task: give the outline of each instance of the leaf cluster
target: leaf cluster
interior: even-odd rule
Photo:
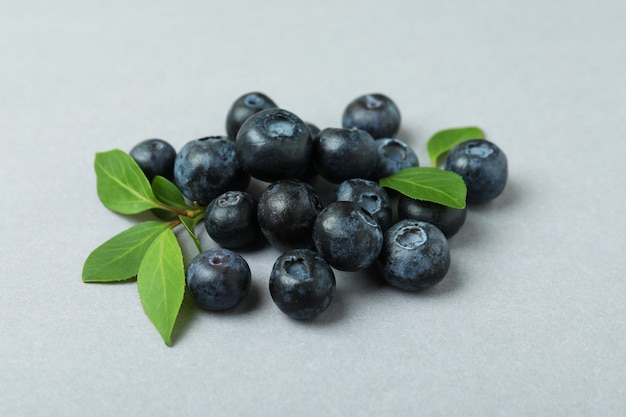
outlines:
[[[196,205],[189,205],[175,184],[163,177],[156,175],[151,184],[130,154],[118,149],[96,154],[95,163],[98,196],[105,207],[117,213],[131,215],[151,211],[160,219],[141,222],[111,238],[95,249],[88,257],[83,267],[82,278],[84,282],[113,282],[137,278],[137,285],[142,306],[167,345],[171,345],[171,335],[183,298],[185,287],[185,281],[182,250],[173,231],[176,226],[183,225],[201,251],[200,243],[194,231],[195,224],[203,217],[203,209]]]

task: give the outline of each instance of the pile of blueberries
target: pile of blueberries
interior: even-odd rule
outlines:
[[[230,309],[240,303],[248,293],[251,285],[251,272],[246,260],[234,250],[249,247],[263,238],[282,253],[274,263],[269,280],[271,297],[282,312],[295,319],[311,319],[323,312],[331,303],[337,286],[333,270],[357,271],[374,266],[388,283],[403,290],[418,291],[433,286],[443,279],[451,265],[447,240],[465,223],[466,211],[387,192],[377,181],[403,169],[419,165],[417,156],[405,142],[395,137],[400,127],[401,117],[397,105],[384,94],[369,94],[356,98],[344,110],[341,128],[320,129],[277,105],[267,96],[258,91],[239,96],[227,113],[226,135],[200,138],[187,143],[177,152],[167,141],[152,139],[141,142],[129,152],[150,180],[157,174],[171,179],[187,199],[205,207],[204,224],[209,236],[220,246],[199,253],[186,268],[186,284],[190,294],[201,307],[210,310]],[[469,140],[455,147],[448,155],[444,167],[462,176],[468,188],[468,203],[486,202],[498,196],[505,186],[507,174],[506,156],[496,145],[486,140]],[[324,207],[313,184],[317,175],[336,186],[335,200]],[[257,200],[247,190],[252,178],[268,184]],[[397,207],[394,213],[391,202],[397,199]]]

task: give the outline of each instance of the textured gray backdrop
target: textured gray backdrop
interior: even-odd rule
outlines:
[[[626,3],[618,0],[540,1],[265,1],[0,1],[0,254],[0,416],[382,416],[623,416],[626,409],[625,236],[623,177],[626,173],[623,125],[626,114]],[[344,106],[359,94],[381,91],[394,99],[403,113],[401,137],[413,145],[425,166],[427,138],[439,129],[478,124],[508,155],[511,179],[503,195],[491,204],[470,210],[465,228],[451,240],[453,267],[440,286],[421,294],[406,294],[383,285],[368,273],[338,273],[337,297],[323,316],[311,323],[294,322],[276,310],[267,291],[268,274],[278,251],[244,252],[253,270],[253,290],[247,301],[232,313],[212,314],[186,307],[176,325],[173,348],[166,347],[142,310],[135,283],[90,286],[81,282],[81,266],[92,249],[136,221],[106,211],[95,194],[94,153],[114,148],[129,149],[140,140],[160,136],[180,148],[187,140],[223,133],[227,108],[241,93],[261,90],[283,107],[322,127],[338,126]],[[188,257],[194,247],[185,243]]]

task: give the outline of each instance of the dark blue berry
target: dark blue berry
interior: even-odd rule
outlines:
[[[371,178],[377,181],[382,178],[390,176],[406,168],[415,167],[419,166],[418,158],[414,151],[402,140],[394,138],[382,138],[376,140],[377,154],[377,163]]]
[[[281,180],[267,186],[259,198],[257,210],[260,229],[271,245],[283,251],[294,248],[313,248],[312,232],[314,223],[322,208],[322,203],[312,186],[305,182],[297,180]]]
[[[217,197],[206,207],[204,220],[205,226],[209,236],[218,244],[224,247],[232,249],[243,247],[249,245],[255,241],[260,231],[257,218],[257,205],[255,200],[250,193],[239,191],[229,191]]]
[[[305,122],[307,126],[309,129],[309,133],[312,140],[320,133],[320,129],[314,124],[309,122]]]
[[[313,145],[313,157],[316,169],[321,176],[330,182],[337,183],[353,178],[369,178],[374,170],[377,160],[376,143],[370,134],[363,130],[356,129],[326,128],[320,132]]]
[[[245,259],[231,250],[223,248],[213,248],[197,255],[188,266],[186,276],[186,285],[193,299],[204,309],[218,311],[232,308],[239,304],[248,293],[251,285],[251,271]]]
[[[270,277],[269,286],[271,297],[279,309],[287,315],[295,319],[312,319],[327,309],[333,298],[336,286],[335,276],[327,261],[314,251],[306,249],[293,249],[282,254],[275,262]]]
[[[284,109],[273,108],[260,111],[249,117],[239,130],[236,140],[237,154],[242,167],[252,176],[263,181],[271,182],[283,179],[298,178],[305,172],[311,159],[312,151],[312,144],[309,127],[296,115]]]
[[[383,232],[379,225],[368,212],[364,210],[356,203],[345,201],[337,201],[330,204],[320,212],[313,229],[313,238],[317,251],[334,268],[346,271],[357,271],[368,267],[375,261],[381,250],[383,241]]]
[[[404,195],[401,195],[398,200],[397,210],[399,219],[410,219],[419,220],[434,224],[442,231],[448,239],[458,232],[465,222],[467,214],[467,208],[459,209],[432,202],[422,200],[414,199]]]
[[[467,187],[467,203],[484,203],[492,200],[500,195],[504,189],[507,181],[508,172],[507,159],[505,155],[497,145],[486,140],[477,139],[464,142],[456,146],[450,151],[445,160],[444,169],[454,172],[462,177]]]
[[[341,182],[336,191],[336,201],[350,201],[356,203],[370,214],[377,222],[383,231],[387,230],[392,225],[392,209],[390,199],[384,188],[377,182],[365,179],[354,178]]]
[[[250,92],[239,97],[232,105],[227,115],[226,122],[226,129],[227,135],[231,140],[235,140],[237,134],[242,124],[252,115],[262,110],[269,108],[277,107],[273,100],[264,94],[259,92]]]
[[[129,153],[150,181],[157,175],[167,178],[172,181],[175,160],[176,156],[176,150],[171,144],[161,139],[149,139],[139,143],[132,148]]]
[[[349,103],[343,113],[342,124],[343,128],[351,128],[355,127],[366,131],[372,135],[375,139],[394,137],[400,129],[401,118],[399,110],[395,103],[388,97],[382,94],[368,94],[359,97]]]
[[[398,222],[385,232],[384,243],[378,262],[379,268],[384,279],[393,286],[406,291],[419,291],[430,287],[440,282],[448,272],[450,264],[450,254],[447,241],[443,233],[435,226],[429,223],[411,219],[405,219]]]
[[[304,181],[311,182],[318,173],[315,167],[312,157],[309,161],[306,169],[302,175],[298,178]],[[320,129],[315,125],[309,122],[305,122],[309,130],[310,137],[313,144],[317,139],[318,134],[319,136]]]
[[[250,182],[250,177],[242,168],[238,161],[234,142],[223,136],[213,136],[194,140],[184,145],[179,151],[176,158],[174,168],[174,181],[185,197],[204,206],[219,195],[225,192],[233,190],[245,190]]]

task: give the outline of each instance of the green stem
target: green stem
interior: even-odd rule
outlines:
[[[181,209],[173,207],[163,203],[159,202],[159,208],[166,211],[192,219],[204,214],[204,209],[199,206],[195,208],[191,209]]]
[[[169,224],[169,228],[173,230],[174,229],[178,226],[182,224],[181,220],[177,218],[168,222]]]

